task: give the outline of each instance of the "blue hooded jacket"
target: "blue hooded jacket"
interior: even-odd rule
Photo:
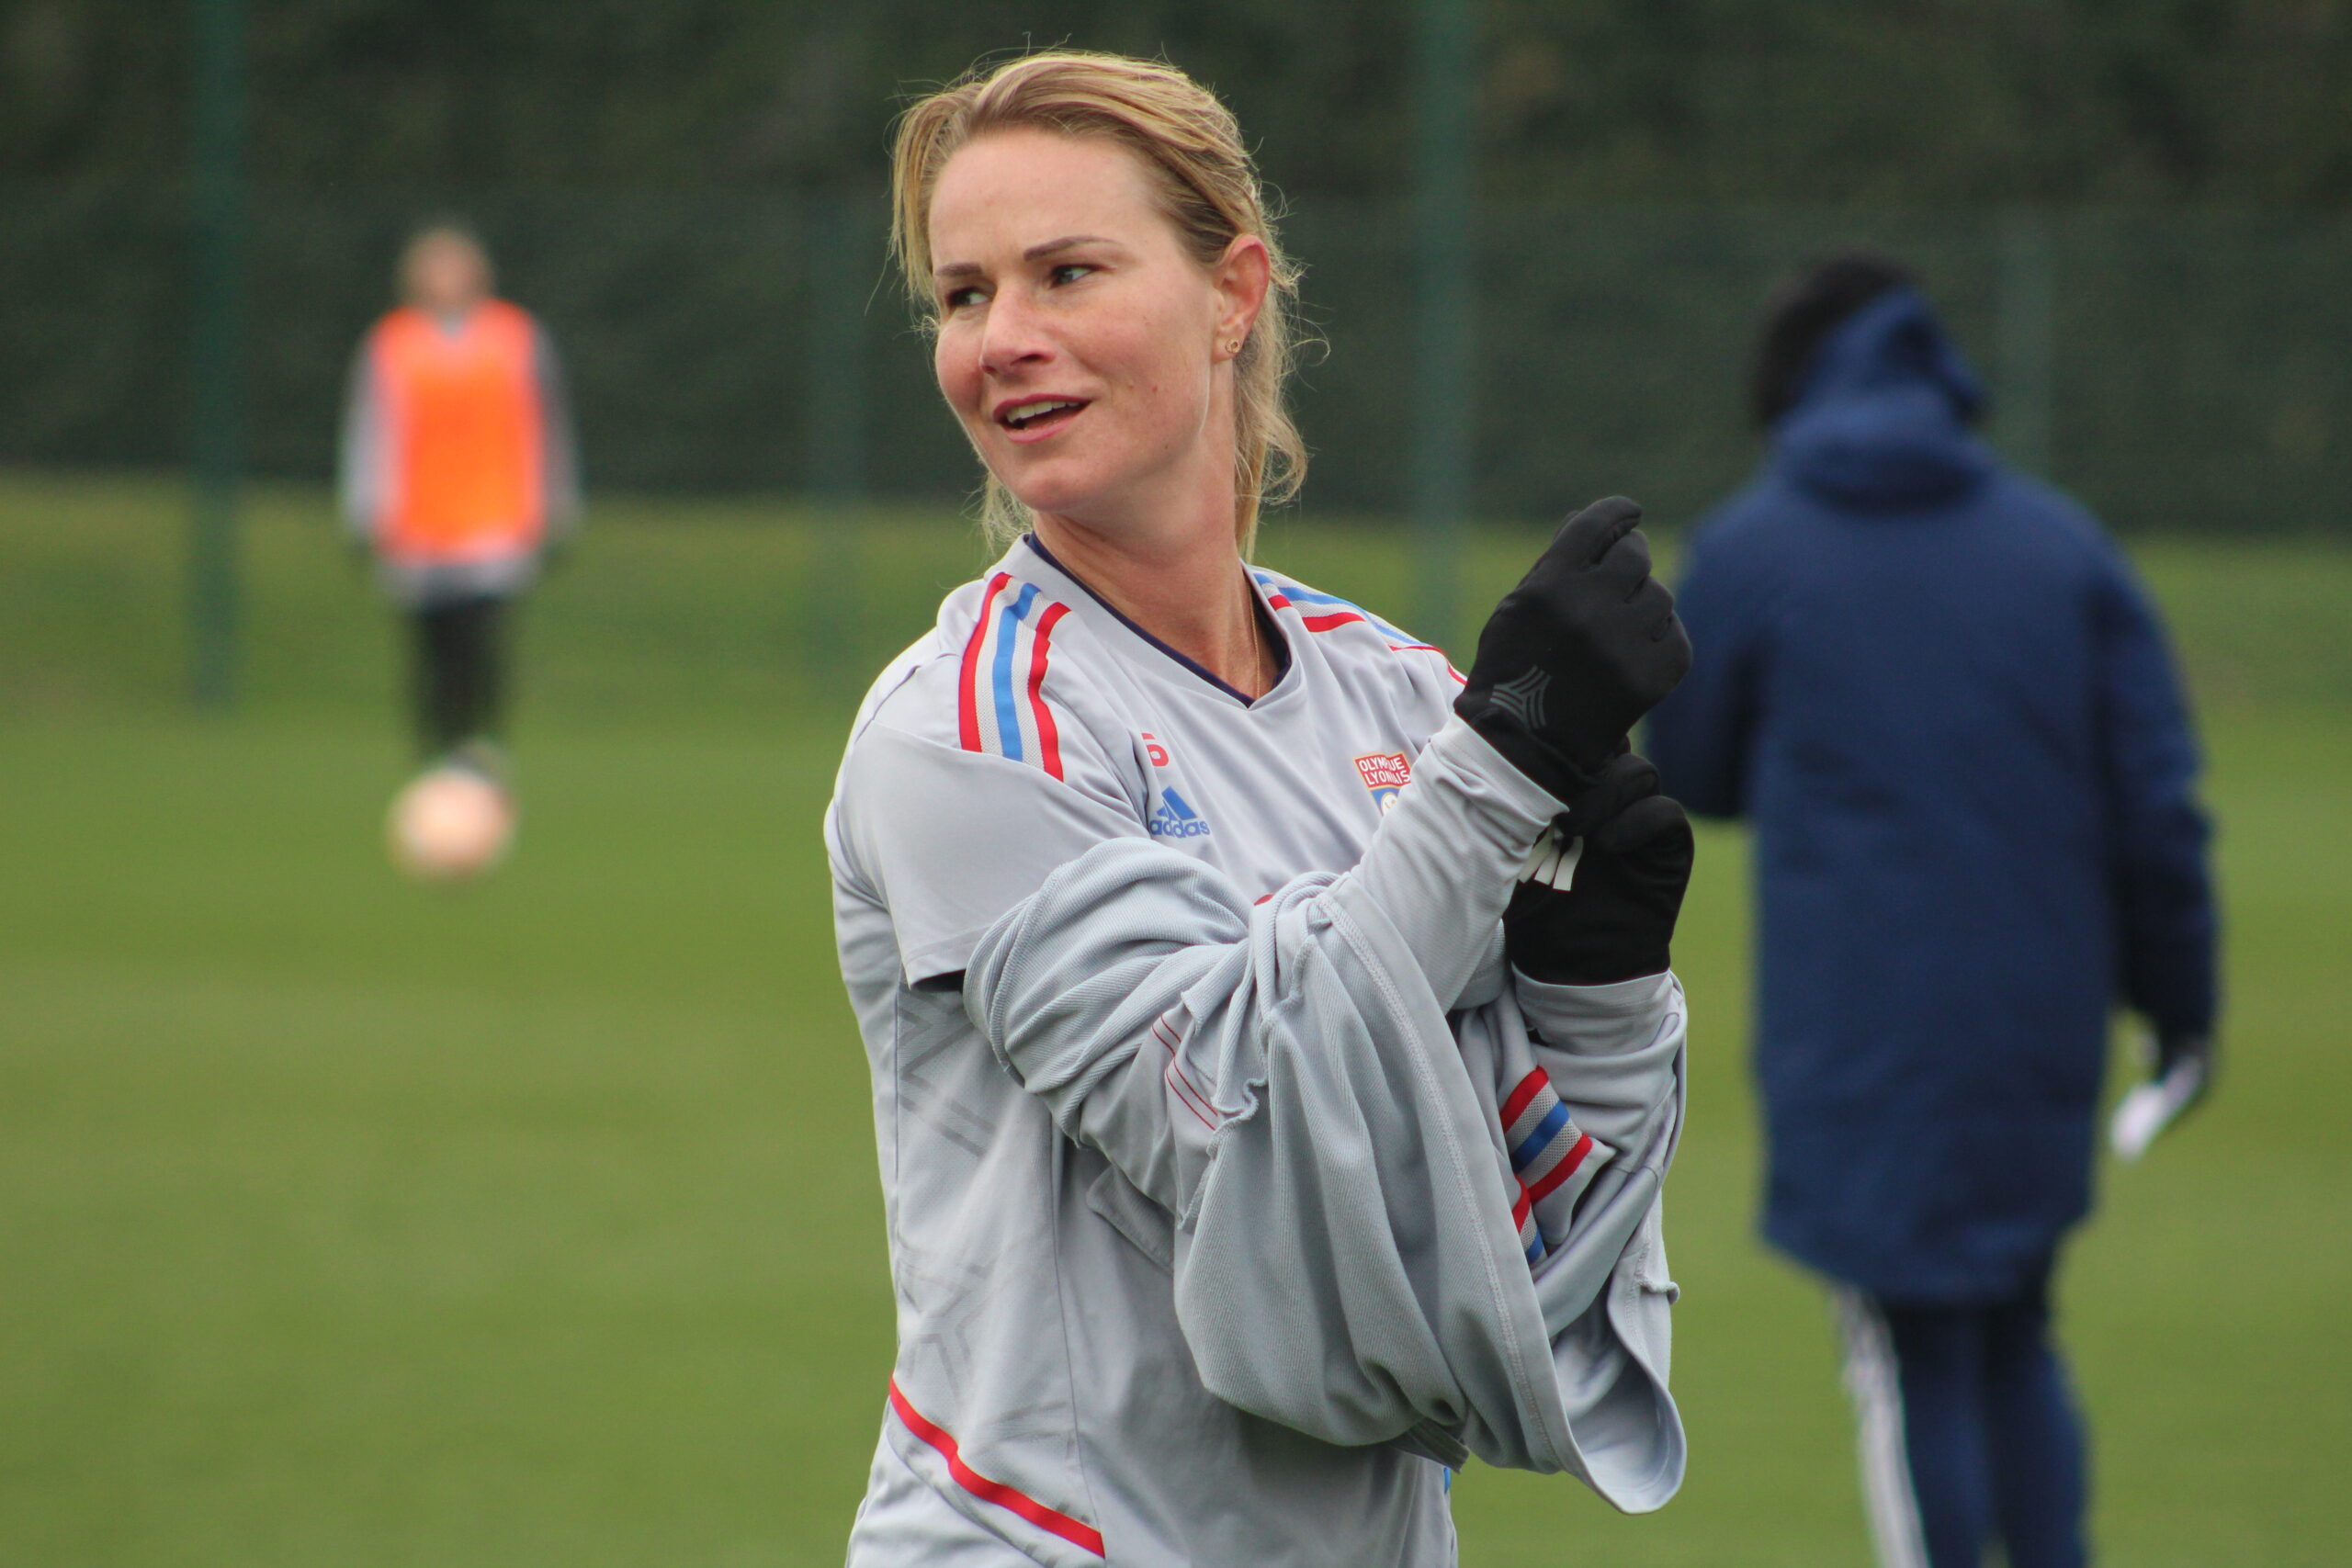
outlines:
[[[1769,1127],[1768,1238],[1809,1266],[1891,1300],[1992,1300],[2021,1290],[2089,1205],[2095,1114],[2112,1006],[2121,1001],[2163,1032],[2207,1032],[2215,1015],[2215,919],[2188,717],[2149,597],[2094,520],[2066,498],[2004,468],[1965,424],[1982,400],[1979,386],[1917,291],[1903,288],[1872,299],[1824,339],[1759,477],[1699,527],[1689,549],[1678,601],[1698,653],[1694,671],[1654,716],[1647,742],[1667,790],[1698,813],[1753,821],[1759,921],[1756,1063]]]

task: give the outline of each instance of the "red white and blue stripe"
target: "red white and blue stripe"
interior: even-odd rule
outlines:
[[[1316,633],[1328,632],[1347,625],[1363,624],[1387,641],[1392,649],[1440,651],[1434,646],[1415,638],[1346,601],[1258,572],[1252,574],[1266,593],[1268,608],[1277,611],[1295,609],[1306,630]]]
[[[1587,1166],[1593,1152],[1593,1140],[1576,1126],[1542,1066],[1532,1067],[1515,1085],[1498,1112],[1517,1186],[1512,1215],[1530,1264],[1546,1256],[1546,1233],[1555,1239],[1565,1234],[1577,1190],[1569,1184]]]
[[[958,694],[959,740],[963,750],[994,754],[1036,765],[1057,779],[1064,777],[1058,728],[1043,691],[1055,626],[1069,613],[1067,605],[1043,597],[1038,588],[1000,570],[987,580],[977,621],[962,652]]]

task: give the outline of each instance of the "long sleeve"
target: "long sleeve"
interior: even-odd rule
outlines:
[[[373,541],[382,530],[390,509],[391,477],[391,408],[384,389],[376,334],[371,332],[356,350],[349,373],[339,448],[339,490],[342,513],[347,533],[356,541]]]
[[[576,428],[567,378],[552,339],[543,324],[534,323],[533,367],[541,414],[543,491],[548,536],[561,539],[577,529],[582,513],[582,483]]]
[[[1339,906],[1368,913],[1375,909],[1405,936],[1421,976],[1446,1010],[1454,1007],[1498,951],[1500,917],[1532,847],[1564,807],[1514,769],[1464,722],[1453,717],[1432,737],[1416,761],[1416,780],[1402,792],[1358,865],[1334,884],[1328,896]]]
[[[2098,607],[2100,742],[2109,823],[2110,882],[2119,933],[2119,987],[2122,1000],[2161,1032],[2203,1035],[2212,1030],[2217,1008],[2217,914],[2208,858],[2209,821],[2196,796],[2197,750],[2177,675],[2154,607],[2120,557],[2110,557]]]
[[[1762,613],[1758,587],[1748,573],[1725,567],[1720,549],[1702,532],[1690,547],[1690,560],[1676,589],[1678,609],[1693,644],[1695,661],[1682,682],[1649,716],[1644,750],[1659,770],[1662,789],[1699,816],[1733,818],[1746,811],[1750,743],[1756,721]]]
[[[1544,1069],[1577,1125],[1613,1151],[1645,1147],[1677,1111],[1687,1004],[1679,977],[1669,971],[1609,985],[1584,987],[1552,985],[1513,973],[1514,996],[1534,1036],[1536,1064]]]

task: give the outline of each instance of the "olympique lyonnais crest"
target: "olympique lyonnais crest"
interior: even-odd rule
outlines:
[[[1353,759],[1353,762],[1379,810],[1385,814],[1393,808],[1400,790],[1411,781],[1410,760],[1402,752],[1363,754]]]

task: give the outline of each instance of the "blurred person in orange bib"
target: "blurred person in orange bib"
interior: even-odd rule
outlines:
[[[555,350],[546,331],[526,310],[493,296],[491,261],[480,242],[463,228],[441,222],[416,233],[403,251],[400,275],[403,302],[371,327],[356,357],[344,426],[341,459],[343,508],[353,537],[375,555],[380,582],[413,625],[415,722],[425,758],[455,756],[495,767],[505,682],[506,606],[537,577],[544,555],[577,521],[580,487],[570,413]]]

